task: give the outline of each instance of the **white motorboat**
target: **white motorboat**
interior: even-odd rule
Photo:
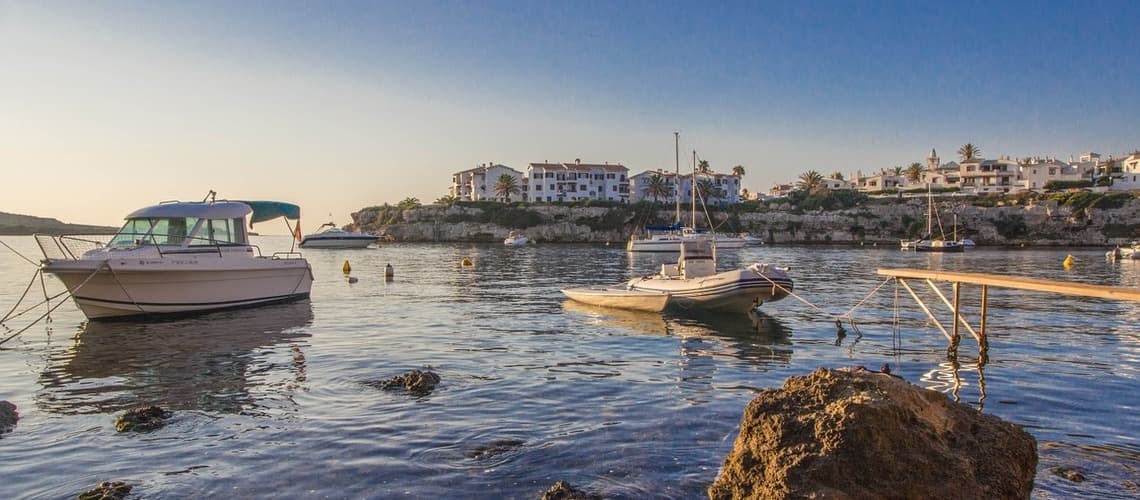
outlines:
[[[660,308],[671,306],[687,309],[697,308],[745,312],[763,303],[782,299],[793,291],[793,282],[786,269],[766,264],[757,263],[743,269],[717,272],[715,242],[711,239],[691,239],[680,242],[681,252],[677,264],[663,264],[659,274],[632,279],[620,286],[576,288],[561,290],[567,297],[589,304],[620,308],[654,311],[659,297],[652,294],[664,294],[668,298]]]
[[[304,236],[299,246],[303,248],[335,248],[339,249],[348,248],[364,248],[380,239],[377,235],[346,231],[337,227],[334,223],[329,222],[322,225],[317,232]]]
[[[128,215],[122,229],[108,239],[90,235],[76,236],[34,235],[44,255],[40,269],[61,279],[82,312],[90,319],[143,315],[188,313],[244,307],[309,298],[313,277],[309,263],[296,252],[280,252],[264,257],[258,247],[249,243],[246,225],[282,217],[298,221],[301,209],[293,204],[261,201],[216,201],[208,197],[204,202],[167,202],[140,209]]]
[[[509,246],[519,246],[526,245],[529,241],[528,237],[524,235],[518,233],[512,230],[504,240],[504,245]]]
[[[1106,252],[1106,258],[1113,261],[1120,260],[1140,260],[1140,242],[1131,242],[1128,246],[1122,247],[1118,245],[1113,249]]]

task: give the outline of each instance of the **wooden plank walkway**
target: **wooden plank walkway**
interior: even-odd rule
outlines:
[[[1065,281],[992,274],[908,269],[891,269],[879,268],[876,274],[898,278],[921,279],[988,286],[992,286],[1042,292],[1140,302],[1140,288],[1097,285]]]

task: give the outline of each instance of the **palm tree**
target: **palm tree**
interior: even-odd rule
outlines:
[[[444,205],[450,207],[454,205],[458,200],[457,196],[449,195],[445,195],[436,200],[434,204],[440,205]]]
[[[907,167],[906,172],[906,177],[909,182],[914,183],[918,183],[922,178],[923,174],[925,170],[924,166],[918,162],[913,162]]]
[[[419,199],[414,197],[409,197],[399,202],[396,207],[397,209],[404,210],[418,208],[422,205]]]
[[[698,163],[698,172],[704,174],[711,173],[711,169],[709,164],[707,160],[700,160]]]
[[[503,197],[505,203],[510,203],[510,195],[520,193],[522,189],[518,186],[516,177],[507,174],[501,174],[497,181],[494,188],[496,195]]]
[[[643,190],[643,194],[646,196],[651,196],[656,204],[659,198],[660,197],[664,197],[669,195],[671,189],[668,181],[662,176],[662,175],[654,173],[649,177],[647,185]]]
[[[742,177],[746,174],[745,169],[742,165],[737,165],[732,168],[732,170],[733,174],[737,176]]]
[[[844,176],[841,172],[837,171],[833,172],[830,176],[831,179],[843,181],[844,180]]]
[[[897,176],[901,176],[903,173],[904,168],[900,166],[896,166],[892,168],[892,171],[893,175]]]
[[[814,170],[810,170],[800,175],[796,184],[797,188],[809,194],[813,194],[823,189],[824,189],[824,178],[820,173]]]
[[[981,154],[980,148],[976,146],[971,143],[966,143],[957,151],[963,161],[969,161],[977,157]]]

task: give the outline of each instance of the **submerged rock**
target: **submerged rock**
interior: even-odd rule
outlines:
[[[504,440],[497,440],[490,443],[476,446],[467,453],[467,458],[478,459],[487,458],[503,454],[518,448],[524,444],[523,440],[508,439]]]
[[[595,495],[573,487],[568,482],[560,480],[544,493],[541,499],[544,500],[599,500],[603,498],[599,495]]]
[[[16,426],[19,416],[15,405],[7,401],[0,401],[0,436],[7,432],[11,432]]]
[[[441,379],[438,375],[429,370],[413,370],[402,375],[393,377],[389,379],[368,384],[386,390],[405,390],[411,394],[421,396],[429,394],[440,383]]]
[[[120,432],[133,431],[147,431],[157,429],[165,425],[165,420],[170,417],[172,413],[157,406],[150,406],[131,409],[124,414],[116,418],[115,423],[116,430]]]
[[[81,493],[77,496],[79,500],[120,500],[127,496],[133,487],[122,481],[105,481],[100,483],[92,489]]]
[[[891,375],[860,370],[819,370],[806,376],[789,378],[780,389],[765,390],[747,406],[733,450],[726,458],[722,473],[707,491],[711,498],[1028,498],[1032,490],[1037,458],[1035,439],[1019,427],[964,404],[952,402],[940,393],[918,387]]]
[[[1086,480],[1086,478],[1082,471],[1074,467],[1068,467],[1058,466],[1050,469],[1053,474],[1074,482],[1082,482]]]

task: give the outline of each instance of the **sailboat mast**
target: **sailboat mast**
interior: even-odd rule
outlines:
[[[697,196],[696,181],[697,183],[696,174],[696,151],[693,149],[692,158],[692,164],[693,172],[691,186],[692,195],[691,206],[692,204],[691,213],[691,226],[695,231],[696,227],[696,202]]]
[[[927,233],[929,237],[933,239],[932,227],[933,211],[933,201],[931,189],[929,183],[927,183],[928,191],[928,229]]]
[[[680,222],[680,195],[679,190],[680,186],[679,167],[679,132],[675,132],[675,168],[674,187],[675,209],[675,224]]]

